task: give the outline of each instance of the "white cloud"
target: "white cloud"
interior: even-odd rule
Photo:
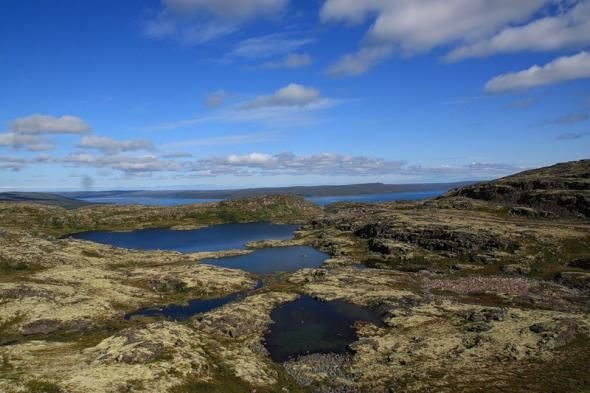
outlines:
[[[321,11],[322,21],[342,21],[352,23],[362,22],[369,15],[375,14],[375,20],[368,33],[368,38],[377,41],[398,44],[404,51],[413,52],[426,51],[441,45],[458,41],[469,41],[486,36],[509,23],[525,20],[541,7],[552,1],[548,0],[447,0],[443,2],[436,0],[367,0],[362,2],[353,0],[327,0]]]
[[[582,132],[580,133],[563,133],[559,135],[558,135],[556,139],[561,140],[575,140],[580,139],[586,137],[590,135],[590,132]]]
[[[25,149],[31,151],[42,151],[51,150],[55,147],[53,143],[44,138],[42,138],[37,135],[21,134],[13,132],[9,132],[0,134],[0,147],[5,147],[15,149]]]
[[[190,14],[198,14],[202,13],[211,14],[224,19],[243,20],[269,15],[275,15],[283,11],[288,4],[288,0],[162,0],[162,3],[167,10],[183,15]]]
[[[336,74],[347,75],[357,75],[367,71],[379,61],[391,56],[397,48],[399,53],[409,55],[426,52],[435,48],[462,47],[489,39],[510,25],[526,22],[544,7],[560,0],[414,0],[326,0],[321,10],[321,18],[323,22],[341,22],[351,24],[360,24],[369,18],[373,19],[359,52],[341,60],[332,68]],[[362,52],[376,46],[390,47],[394,50],[377,52]]]
[[[198,160],[191,167],[192,171],[204,176],[229,175],[242,176],[255,176],[266,175],[271,176],[294,175],[348,176],[395,175],[424,176],[440,175],[457,176],[488,176],[503,175],[513,173],[521,169],[511,165],[499,164],[475,163],[458,166],[440,166],[436,167],[408,166],[404,162],[372,157],[343,155],[331,153],[324,153],[307,156],[298,156],[292,153],[269,154],[261,153],[253,153],[242,155],[230,155],[226,157],[214,157]]]
[[[4,156],[0,156],[0,170],[7,170],[18,171],[22,169],[26,166],[27,161],[25,159],[17,157]]]
[[[204,101],[204,105],[208,108],[217,108],[224,105],[228,95],[224,90],[218,90],[207,95]]]
[[[197,147],[219,146],[228,145],[248,144],[268,142],[276,138],[277,133],[253,133],[251,134],[238,134],[196,139],[182,141],[169,143],[161,146],[164,148]]]
[[[288,0],[161,0],[161,11],[153,18],[144,23],[144,32],[148,37],[161,39],[166,38],[176,39],[186,44],[193,44],[206,42],[232,33],[240,29],[242,25],[258,18],[270,18],[280,16],[288,4]]]
[[[236,46],[229,54],[231,56],[256,59],[267,58],[292,52],[297,50],[306,45],[312,44],[315,40],[310,38],[295,37],[291,34],[278,33],[263,36],[250,38],[240,41]]]
[[[571,114],[564,115],[556,119],[549,120],[543,123],[549,125],[571,125],[585,121],[589,120],[590,116],[586,113],[573,113]]]
[[[539,99],[535,97],[524,97],[526,98],[517,99],[513,101],[510,105],[511,108],[516,109],[527,109],[535,105],[539,102]]]
[[[286,56],[282,59],[278,61],[272,62],[268,62],[263,64],[263,68],[275,69],[284,68],[292,69],[305,67],[311,64],[312,60],[310,55],[305,53],[299,54],[295,53],[291,53]]]
[[[447,59],[451,61],[456,61],[471,57],[481,57],[488,56],[498,53],[506,53],[524,51],[550,51],[568,48],[581,48],[590,44],[590,1],[581,1],[572,7],[558,14],[531,21],[531,22],[522,26],[513,26],[507,27],[492,37],[472,43],[458,47],[448,54]]]
[[[107,154],[113,154],[121,152],[145,150],[153,150],[154,147],[151,141],[146,139],[139,139],[123,141],[117,141],[108,137],[92,136],[83,136],[78,145],[79,148],[95,149]]]
[[[566,56],[558,58],[543,66],[535,65],[528,69],[519,72],[503,74],[492,79],[485,85],[484,90],[489,93],[495,93],[533,88],[535,87],[549,85],[571,80],[586,78],[590,78],[590,53],[584,51],[572,56]]]
[[[170,152],[172,153],[167,153],[162,155],[162,158],[188,158],[192,157],[192,154],[187,152]]]
[[[358,52],[344,55],[339,61],[329,67],[328,72],[329,75],[337,77],[342,76],[355,76],[363,74],[379,62],[390,57],[393,52],[393,47],[388,45],[381,45],[361,48]]]
[[[254,109],[278,107],[297,107],[302,108],[318,102],[322,99],[319,91],[313,88],[293,83],[292,83],[269,95],[259,96],[253,100],[240,105],[242,109]]]
[[[360,156],[356,157],[325,153],[309,156],[297,156],[291,153],[284,153],[273,155],[258,153],[242,155],[230,155],[226,157],[211,158],[199,160],[193,170],[206,172],[213,175],[228,174],[244,176],[265,174],[270,175],[303,175],[308,174],[331,175],[360,175],[368,173],[376,174],[389,172],[395,168],[399,170],[403,164],[399,162],[391,162],[380,159],[369,158]]]
[[[96,155],[84,153],[72,153],[58,161],[78,167],[81,166],[86,166],[104,169],[109,169],[122,171],[128,173],[142,173],[164,171],[175,171],[181,169],[180,165],[174,161],[166,160],[162,160],[153,156],[135,156],[113,155]]]
[[[38,114],[34,114],[29,116],[15,119],[8,124],[9,130],[21,134],[80,134],[88,132],[90,130],[90,126],[84,121],[78,117],[69,115],[65,115],[60,117]]]

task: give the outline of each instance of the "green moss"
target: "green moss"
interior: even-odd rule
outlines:
[[[254,391],[258,393],[283,393],[287,391],[291,393],[305,393],[306,391],[294,383],[288,376],[282,367],[278,372],[279,378],[279,382],[273,386],[263,387],[254,387],[239,378],[232,373],[230,369],[224,366],[217,366],[214,372],[213,378],[209,382],[204,382],[196,377],[188,379],[186,382],[173,388],[170,392],[173,393],[250,393]]]
[[[4,320],[0,320],[0,339],[5,339],[11,334],[15,333],[15,327],[19,324],[24,320],[24,315],[18,314],[13,317]]]
[[[53,383],[45,381],[37,380],[32,380],[26,383],[25,388],[27,393],[63,393],[63,390],[57,385]]]

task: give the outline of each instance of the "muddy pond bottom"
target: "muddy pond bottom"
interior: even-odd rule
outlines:
[[[271,325],[265,336],[265,346],[274,362],[283,362],[298,356],[315,353],[343,353],[349,351],[349,345],[358,339],[353,326],[356,321],[365,321],[381,326],[382,322],[378,314],[366,308],[340,301],[322,302],[307,296],[302,296],[298,299],[280,306],[271,313],[271,318],[275,323]]]

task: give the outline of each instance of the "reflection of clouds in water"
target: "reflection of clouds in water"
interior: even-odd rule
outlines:
[[[86,190],[92,189],[94,184],[94,182],[93,178],[87,175],[83,176],[81,183],[82,188]]]

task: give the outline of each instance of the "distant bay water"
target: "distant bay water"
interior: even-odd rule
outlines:
[[[366,202],[371,203],[406,200],[411,201],[426,199],[439,196],[445,193],[448,189],[439,190],[412,192],[384,193],[380,194],[328,196],[306,197],[309,201],[322,206],[333,203],[342,202]],[[153,206],[174,206],[213,202],[218,202],[223,199],[205,198],[183,198],[151,197],[120,196],[116,197],[102,197],[80,198],[85,201],[95,203],[101,203],[122,205],[131,204]]]
[[[215,202],[221,201],[222,199],[191,198],[179,198],[157,197],[145,197],[124,196],[120,197],[105,197],[79,198],[84,201],[94,203],[99,203],[123,205],[136,205],[159,206],[177,206],[182,205]]]

